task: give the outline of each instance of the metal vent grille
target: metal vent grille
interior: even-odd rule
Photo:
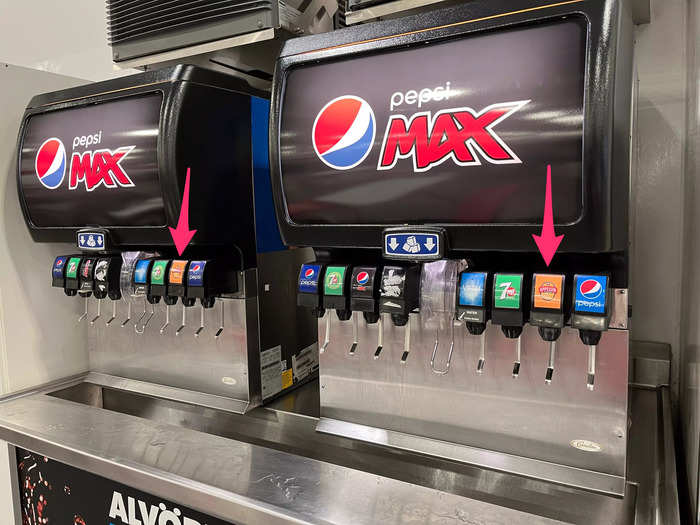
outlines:
[[[261,15],[273,10],[273,2],[269,0],[106,0],[107,8],[107,30],[108,42],[112,46],[141,39],[151,39],[169,34],[198,29],[213,23],[217,24],[245,16]],[[260,27],[252,26],[247,31],[255,31]]]

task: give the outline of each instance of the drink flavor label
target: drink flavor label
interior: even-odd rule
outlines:
[[[81,259],[78,257],[72,257],[68,262],[66,269],[66,278],[76,279],[77,278],[80,261]]]
[[[165,276],[168,260],[159,260],[154,262],[151,272],[151,284],[160,285],[165,285]]]
[[[326,270],[324,285],[324,294],[329,295],[342,296],[344,288],[344,281],[347,268],[343,266],[329,266]]]
[[[462,273],[460,278],[459,301],[459,305],[462,306],[483,307],[487,275],[486,273]]]
[[[201,260],[197,261],[191,261],[188,272],[188,286],[203,286],[204,282],[203,277],[204,270],[207,263],[208,262]]]
[[[298,288],[299,292],[308,293],[318,293],[318,283],[321,270],[321,265],[315,264],[304,264],[301,268],[299,277]]]
[[[576,275],[574,285],[575,300],[574,301],[574,310],[578,313],[606,314],[606,297],[608,289],[608,276],[584,275]]]
[[[561,310],[563,301],[564,275],[535,274],[533,282],[533,307],[554,310]]]
[[[508,309],[521,309],[521,304],[522,286],[523,276],[516,274],[496,274],[494,278],[494,307]]]
[[[169,276],[169,283],[171,284],[182,285],[183,283],[185,271],[188,261],[182,260],[174,260],[171,265]]]

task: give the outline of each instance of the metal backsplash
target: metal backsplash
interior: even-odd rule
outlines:
[[[551,385],[544,385],[549,345],[540,338],[535,327],[526,326],[522,338],[522,363],[518,379],[512,377],[516,343],[504,336],[500,328],[489,324],[486,335],[486,362],[483,374],[476,374],[481,339],[468,334],[463,324],[455,325],[454,350],[448,374],[434,374],[430,363],[436,339],[436,329],[424,327],[419,314],[411,314],[411,351],[403,365],[405,327],[395,327],[385,315],[383,349],[378,359],[374,359],[379,328],[359,319],[358,344],[355,354],[349,354],[353,342],[352,321],[341,322],[332,311],[330,344],[320,358],[321,418],[318,430],[487,467],[550,480],[599,492],[622,495],[624,488],[627,430],[628,331],[612,329],[604,333],[598,348],[595,391],[586,388],[587,347],[582,344],[576,330],[565,328],[557,344],[554,376]],[[444,369],[451,339],[451,331],[442,329],[434,369]],[[326,335],[326,318],[318,322],[321,341]]]

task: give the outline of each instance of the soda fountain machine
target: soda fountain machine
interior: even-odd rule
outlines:
[[[315,320],[307,309],[296,306],[293,288],[300,263],[309,255],[303,250],[288,250],[281,242],[271,202],[267,136],[269,100],[236,78],[190,66],[177,66],[33,97],[27,109],[19,135],[18,176],[19,196],[26,222],[36,242],[66,241],[76,243],[75,254],[58,254],[51,270],[52,285],[85,302],[84,314],[75,322],[88,324],[90,374],[85,381],[242,413],[315,376],[318,363]],[[179,255],[170,232],[178,227],[191,242]]]
[[[628,207],[632,97],[632,23],[624,3],[613,0],[572,1],[538,5],[531,2],[475,1],[430,15],[388,21],[288,41],[278,59],[273,87],[270,135],[273,192],[282,238],[287,245],[313,247],[315,256],[300,267],[297,302],[317,317],[322,351],[320,358],[320,432],[622,497],[626,475],[628,364]],[[546,235],[547,209],[561,242],[551,262],[541,255],[532,235]]]

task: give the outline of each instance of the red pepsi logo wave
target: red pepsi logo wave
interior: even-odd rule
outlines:
[[[43,142],[39,148],[35,160],[35,172],[41,184],[48,189],[56,189],[63,181],[66,170],[66,153],[64,145],[60,139],[53,137]]]
[[[374,114],[368,103],[362,98],[350,95],[346,95],[333,99],[324,106],[318,114],[314,122],[312,132],[312,140],[314,149],[320,160],[333,169],[342,170],[353,168],[362,162],[368,155],[374,142],[376,127]]]
[[[602,291],[602,287],[600,283],[596,280],[592,279],[587,279],[581,283],[580,288],[580,293],[588,299],[593,299],[597,298],[601,295]]]

